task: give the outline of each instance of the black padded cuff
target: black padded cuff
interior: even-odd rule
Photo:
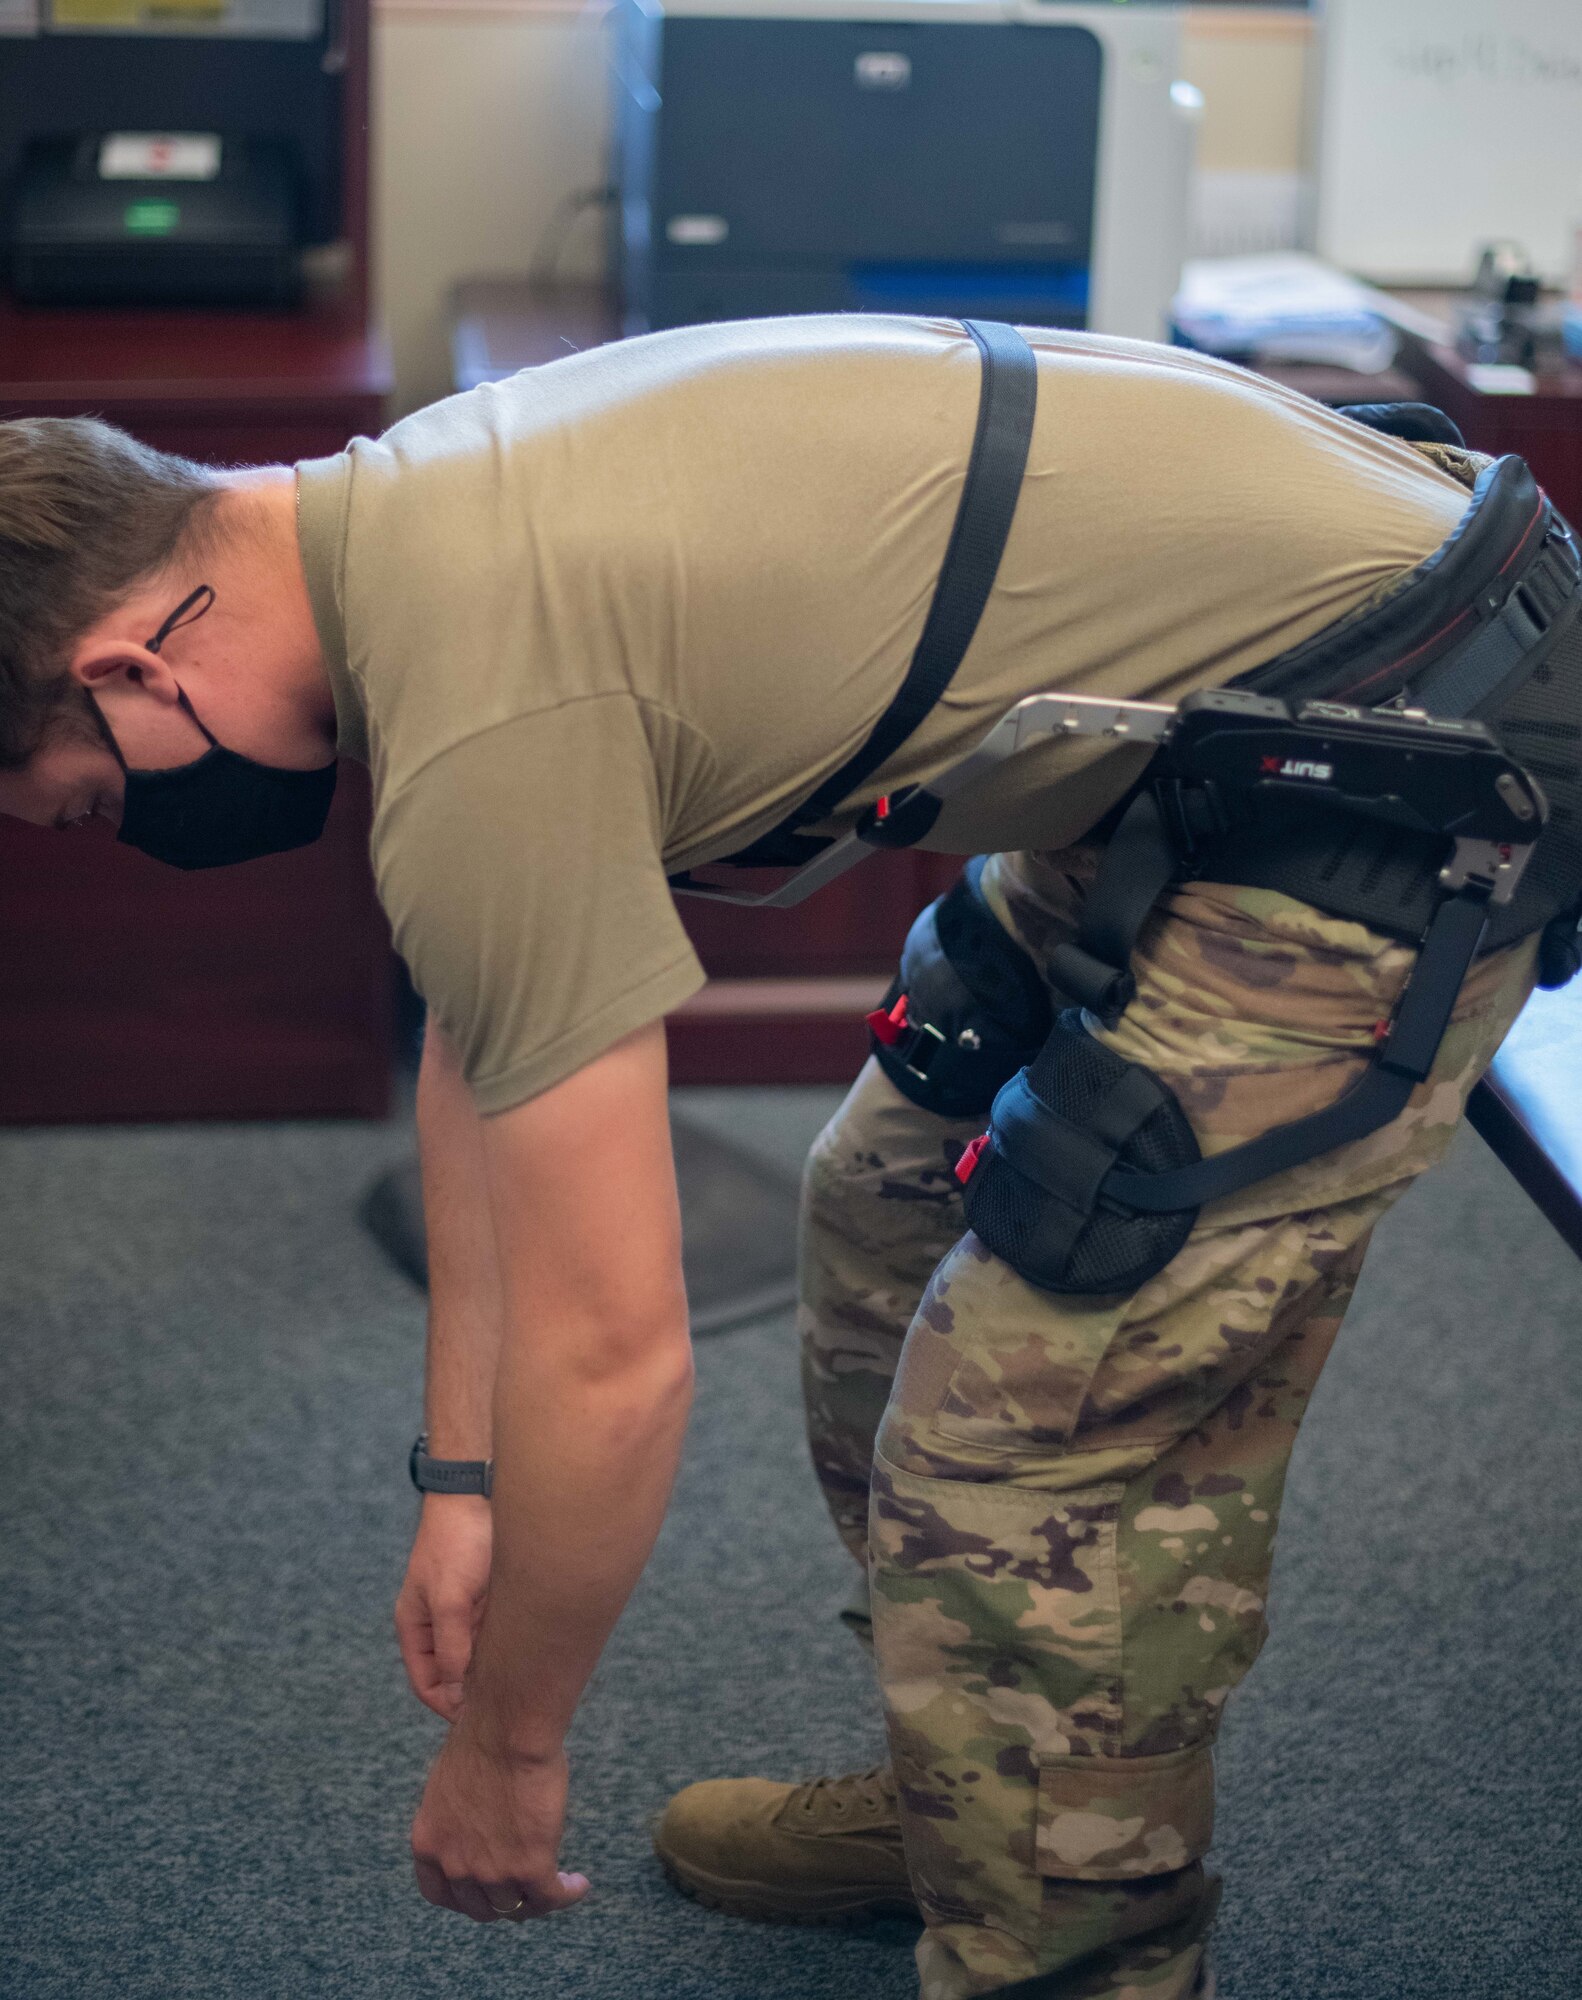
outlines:
[[[955,886],[925,910],[914,923],[903,948],[900,970],[879,1011],[888,1015],[905,994],[905,1020],[894,1039],[874,1037],[872,1048],[878,1063],[902,1094],[921,1108],[952,1119],[985,1115],[1002,1084],[1037,1053],[1053,1022],[1050,998],[1030,957],[1000,924],[977,890],[983,860],[974,857]]]

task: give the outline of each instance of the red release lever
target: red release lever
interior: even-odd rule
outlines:
[[[957,1160],[954,1171],[958,1180],[963,1184],[969,1180],[975,1170],[984,1151],[989,1146],[990,1136],[987,1132],[970,1142]]]
[[[907,996],[903,993],[889,1012],[881,1008],[870,1012],[866,1017],[867,1024],[876,1039],[884,1046],[894,1046],[908,1029],[907,1012]]]

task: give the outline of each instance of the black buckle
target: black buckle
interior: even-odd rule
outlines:
[[[908,1020],[909,1036],[894,1045],[894,1054],[904,1068],[920,1080],[926,1080],[938,1050],[946,1045],[946,1037],[937,1027],[927,1022],[915,1023]],[[927,1060],[920,1064],[917,1058],[925,1053]]]
[[[881,848],[904,848],[914,845],[929,832],[939,815],[943,802],[920,785],[911,785],[894,794],[881,797],[859,820],[856,831],[864,843]]]

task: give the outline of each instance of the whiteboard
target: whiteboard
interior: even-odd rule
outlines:
[[[1574,232],[1582,223],[1582,0],[1325,0],[1317,191],[1317,248],[1323,257],[1375,280],[1464,283],[1471,275],[1476,246],[1491,238],[1515,238],[1525,246],[1544,276],[1558,282],[1569,276]]]

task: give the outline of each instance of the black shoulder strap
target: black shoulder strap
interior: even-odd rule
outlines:
[[[825,818],[895,753],[931,711],[951,681],[973,637],[994,582],[1016,508],[1032,434],[1037,392],[1036,359],[1023,337],[1011,325],[968,320],[962,322],[981,353],[983,372],[975,435],[958,510],[921,638],[902,684],[860,749],[776,827],[730,861],[740,866],[796,866],[828,844],[800,830]]]

